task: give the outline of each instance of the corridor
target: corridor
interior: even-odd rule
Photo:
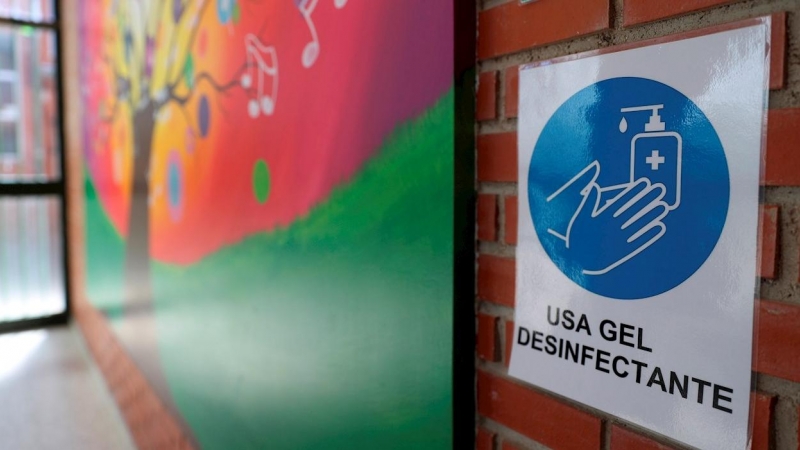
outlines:
[[[1,450],[52,449],[130,449],[135,448],[113,400],[76,326],[61,326],[0,335],[0,446]]]

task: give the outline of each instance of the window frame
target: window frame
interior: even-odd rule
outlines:
[[[0,333],[67,323],[71,314],[72,306],[70,273],[67,217],[68,205],[66,193],[66,168],[64,116],[63,50],[63,37],[61,31],[61,0],[52,0],[52,19],[36,20],[37,14],[31,14],[35,19],[20,19],[18,13],[13,10],[19,6],[19,0],[5,12],[0,9],[0,26],[12,30],[16,33],[25,33],[30,29],[52,33],[52,47],[48,51],[55,51],[52,78],[54,82],[56,117],[54,140],[58,172],[55,176],[21,176],[5,177],[0,174],[0,199],[11,198],[50,198],[55,197],[59,200],[60,216],[57,224],[60,228],[59,236],[60,240],[61,279],[64,291],[65,306],[63,312],[51,315],[0,323]],[[13,93],[16,97],[18,117],[22,117],[20,91],[21,81],[17,73],[16,88]],[[15,34],[14,42],[15,52],[14,61],[17,66],[14,70],[19,70],[22,62],[18,46],[19,40]],[[20,123],[17,122],[17,150],[15,159],[19,160],[21,147]],[[0,164],[4,164],[6,157],[0,154]]]

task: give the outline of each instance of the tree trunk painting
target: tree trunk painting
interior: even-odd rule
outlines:
[[[135,113],[133,120],[134,159],[128,229],[125,251],[125,302],[128,308],[132,310],[148,306],[152,298],[152,289],[150,277],[150,228],[148,203],[150,194],[148,181],[154,125],[153,117],[155,110],[152,103],[148,103],[147,107]]]

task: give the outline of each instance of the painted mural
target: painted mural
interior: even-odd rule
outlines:
[[[86,0],[81,3],[87,230],[87,289],[91,303],[105,314],[132,357],[199,446],[210,448],[326,449],[391,448],[441,449],[451,447],[453,148],[453,17],[451,1],[299,0]]]

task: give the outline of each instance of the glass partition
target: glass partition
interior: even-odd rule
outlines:
[[[60,169],[58,129],[57,66],[55,32],[48,29],[36,29],[29,27],[0,26],[0,183],[35,182],[56,181],[60,176]]]
[[[65,271],[65,246],[64,183],[62,170],[61,145],[59,58],[58,30],[54,0],[0,0],[0,331],[63,321],[67,317],[68,306]]]
[[[0,197],[0,321],[11,321],[59,314],[65,312],[66,304],[63,275],[61,200],[58,196],[28,196],[12,197]]]

